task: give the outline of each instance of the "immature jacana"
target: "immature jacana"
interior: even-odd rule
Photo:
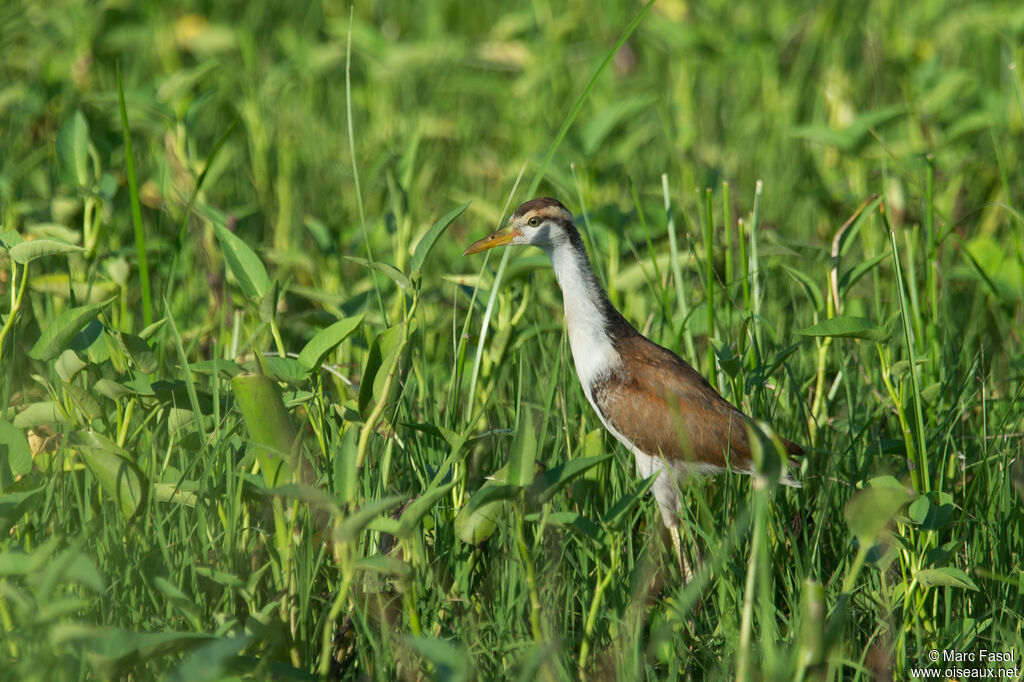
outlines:
[[[592,269],[583,243],[569,211],[554,198],[536,198],[518,207],[505,227],[467,247],[464,256],[506,245],[533,245],[541,248],[549,257],[562,292],[568,336],[578,377],[586,397],[608,431],[634,454],[639,475],[645,478],[660,473],[652,488],[665,525],[669,528],[677,558],[685,574],[691,572],[681,552],[679,533],[679,486],[688,474],[712,474],[728,469],[749,474],[755,473],[748,433],[751,420],[722,397],[702,376],[676,354],[644,337],[613,307]],[[781,439],[787,454],[801,454],[801,446]],[[799,486],[784,469],[780,479],[786,485]]]

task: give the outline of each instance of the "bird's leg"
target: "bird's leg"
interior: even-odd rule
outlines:
[[[700,567],[703,563],[703,559],[699,543],[695,534],[687,527],[686,533],[693,551],[693,555],[696,567]]]
[[[683,585],[689,583],[695,578],[695,573],[693,569],[682,550],[682,544],[680,528],[681,524],[677,519],[676,523],[668,528],[672,540],[674,549],[679,567],[683,577]],[[687,616],[686,623],[687,630],[691,638],[696,638],[696,631],[693,616]],[[699,613],[701,606],[701,602],[697,601],[693,615]],[[695,543],[693,543],[694,550],[699,564],[700,556]]]
[[[677,523],[669,528],[670,533],[677,561],[685,582],[689,582],[695,577],[695,572],[686,557],[682,551],[680,525],[682,524]],[[697,554],[699,564],[699,551],[694,543],[694,549]]]

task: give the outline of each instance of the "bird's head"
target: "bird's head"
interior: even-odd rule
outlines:
[[[507,226],[472,244],[465,250],[464,255],[475,254],[498,246],[511,245],[534,245],[549,251],[563,243],[569,243],[575,231],[572,215],[560,202],[552,198],[540,197],[527,202],[518,207],[509,220]]]

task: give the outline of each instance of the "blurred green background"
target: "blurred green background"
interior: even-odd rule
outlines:
[[[0,497],[0,660],[19,677],[98,678],[418,678],[885,679],[924,664],[927,648],[1021,649],[1021,382],[1024,279],[1024,98],[1020,80],[1024,11],[1019,2],[679,2],[359,2],[10,2],[0,5],[0,207],[3,233]],[[542,255],[463,259],[464,247],[498,226],[533,184],[574,211],[614,302],[635,325],[709,375],[728,398],[809,447],[799,492],[765,492],[732,475],[687,490],[685,524],[705,548],[711,573],[684,587],[628,456],[603,431],[580,394],[560,325],[561,296]],[[495,536],[477,547],[458,538],[471,498],[509,461],[563,475],[549,496],[523,485],[491,500]],[[259,368],[274,380],[253,408],[266,416],[280,403],[292,425],[261,438],[231,377]],[[287,480],[268,477],[268,463],[295,446]],[[559,465],[614,452],[574,474]]]

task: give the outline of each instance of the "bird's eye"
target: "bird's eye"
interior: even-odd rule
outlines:
[[[540,222],[539,218],[535,217],[533,217],[528,220],[528,225],[534,227],[535,227],[539,226]]]

